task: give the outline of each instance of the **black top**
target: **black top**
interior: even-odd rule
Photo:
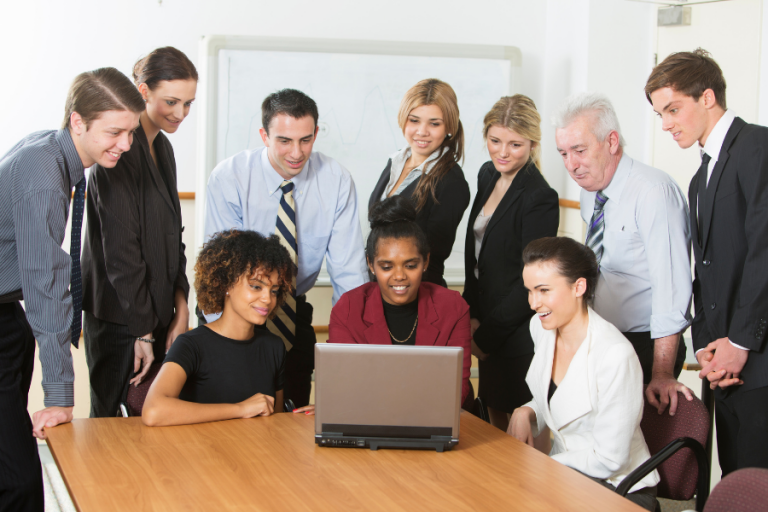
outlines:
[[[385,318],[393,345],[415,345],[416,339],[416,330],[415,328],[418,316],[418,297],[416,300],[404,305],[393,305],[383,300]]]
[[[552,379],[550,381],[547,400],[548,398],[548,403],[550,402],[552,397],[556,391],[558,386],[556,385]]]
[[[468,184],[459,165],[455,164],[442,178],[438,183],[435,190],[436,203],[430,193],[423,208],[417,213],[416,222],[425,233],[430,247],[430,258],[429,265],[423,276],[423,281],[437,284],[447,288],[446,282],[443,277],[445,265],[445,261],[450,255],[456,236],[457,228],[470,201],[471,196]],[[369,212],[380,199],[390,179],[392,162],[390,158],[369,200]],[[412,199],[421,177],[407,186],[398,194]]]
[[[479,212],[490,196],[500,176],[490,160],[482,166],[478,174],[478,192],[468,217],[465,247],[465,286],[463,295],[470,307],[471,318],[479,319],[480,325],[472,338],[483,352],[508,357],[515,357],[533,353],[534,348],[529,329],[530,320],[534,313],[528,303],[528,294],[522,279],[522,253],[527,244],[539,238],[557,236],[559,221],[559,208],[558,195],[548,184],[532,161],[520,169],[489,220],[481,246],[479,258],[475,258],[475,239],[473,226]],[[474,269],[477,264],[480,277],[475,277]]]
[[[187,380],[179,396],[183,400],[198,403],[238,403],[258,393],[275,397],[277,391],[282,390],[284,386],[284,371],[286,352],[284,344],[280,338],[265,330],[255,329],[253,338],[246,341],[234,340],[220,335],[206,326],[201,326],[177,337],[163,363],[174,362],[181,366],[187,375]]]
[[[159,166],[152,159],[148,140],[141,126],[136,130],[130,151],[124,152],[112,170],[96,165],[92,168],[87,187],[85,237],[82,254],[83,309],[99,319],[126,326],[132,335],[141,336],[169,325],[173,317],[175,293],[178,288],[187,296],[189,292],[180,204],[176,184],[176,166],[172,145],[161,131],[153,142]]]

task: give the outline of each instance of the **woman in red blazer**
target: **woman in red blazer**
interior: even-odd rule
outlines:
[[[375,205],[370,214],[371,229],[366,248],[367,263],[377,282],[368,283],[344,294],[332,309],[329,328],[329,342],[336,343],[425,345],[462,347],[464,351],[462,403],[469,393],[469,378],[471,361],[469,307],[459,293],[431,283],[422,282],[422,276],[429,264],[429,247],[424,233],[415,222],[416,212],[411,202],[400,196],[393,196]]]

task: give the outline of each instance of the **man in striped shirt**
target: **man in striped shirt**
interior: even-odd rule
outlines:
[[[79,339],[81,295],[75,287],[75,276],[79,282],[79,236],[72,243],[72,257],[62,249],[72,190],[76,190],[73,206],[73,234],[80,231],[86,168],[98,163],[105,167],[114,167],[123,152],[129,150],[144,104],[141,95],[127,77],[114,68],[103,68],[76,76],[68,94],[62,130],[35,132],[17,143],[0,160],[0,412],[0,510],[26,510],[43,511],[43,482],[35,438],[45,438],[44,428],[72,420],[74,375],[69,343]],[[26,409],[34,361],[34,339],[39,343],[46,408],[35,413],[31,422]],[[74,285],[70,294],[70,277]]]

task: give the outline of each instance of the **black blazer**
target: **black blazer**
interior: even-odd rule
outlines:
[[[444,262],[450,255],[456,236],[457,228],[470,201],[470,190],[461,167],[456,163],[443,177],[438,183],[435,190],[436,203],[430,193],[424,206],[417,214],[416,222],[425,233],[430,246],[430,260],[429,265],[423,277],[424,281],[433,283],[446,287],[446,282],[443,277],[445,267]],[[371,195],[369,202],[369,211],[380,199],[390,179],[392,161],[390,159]],[[400,194],[405,197],[412,198],[421,177],[407,186]]]
[[[469,215],[465,246],[465,286],[463,295],[470,307],[470,316],[479,320],[480,324],[473,337],[480,349],[487,353],[510,357],[534,353],[534,347],[528,325],[534,313],[528,303],[528,296],[522,280],[522,251],[529,242],[544,237],[556,236],[559,224],[559,204],[557,192],[550,187],[535,165],[530,161],[518,173],[488,222],[478,260],[475,256],[474,222],[492,192],[500,175],[490,160],[482,166],[478,174],[478,192]],[[479,278],[475,277],[474,270],[477,263]]]
[[[97,165],[92,168],[87,189],[87,223],[82,257],[83,289],[83,310],[91,313],[99,319],[127,326],[132,335],[141,336],[169,325],[173,317],[175,291],[180,288],[188,298],[189,285],[186,275],[186,260],[181,235],[183,230],[177,186],[175,158],[171,144],[161,131],[154,142],[160,168],[155,167],[145,133],[139,126],[130,150],[122,155],[115,168],[107,169]]]
[[[768,128],[745,123],[741,118],[736,118],[728,131],[708,184],[705,175],[697,174],[691,181],[689,191],[690,217],[695,268],[693,288],[695,312],[692,327],[692,337],[695,350],[701,349],[714,340],[727,337],[733,342],[750,350],[747,362],[741,374],[744,382],[743,386],[733,386],[727,393],[738,393],[768,385],[768,359],[765,352],[765,341],[768,328]]]

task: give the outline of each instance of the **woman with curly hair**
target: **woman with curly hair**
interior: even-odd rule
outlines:
[[[275,412],[282,412],[284,373],[286,351],[282,340],[265,329],[255,329],[256,325],[263,326],[290,290],[292,278],[292,260],[276,235],[266,238],[253,231],[233,230],[213,236],[202,248],[195,267],[195,286],[200,307],[208,311],[222,311],[221,318],[177,337],[148,393],[142,412],[142,421],[149,426],[177,425],[269,415]]]

